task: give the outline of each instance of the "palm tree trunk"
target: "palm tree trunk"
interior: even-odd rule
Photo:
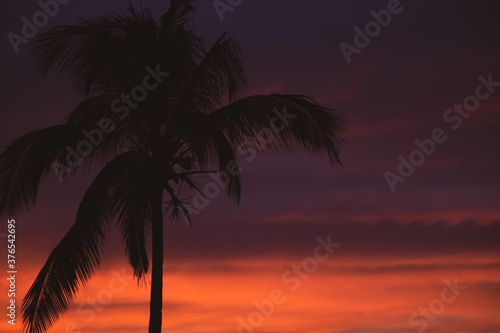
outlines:
[[[155,189],[154,200],[152,204],[152,272],[151,285],[150,310],[149,333],[161,333],[162,321],[162,305],[163,271],[163,256],[164,252],[163,243],[163,222],[162,199],[162,195],[163,191],[161,187],[159,189]]]

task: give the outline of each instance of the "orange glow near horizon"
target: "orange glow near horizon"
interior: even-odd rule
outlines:
[[[302,258],[286,259],[275,258],[218,262],[217,267],[205,262],[166,263],[164,279],[164,331],[169,332],[232,332],[250,332],[250,328],[257,332],[342,332],[351,330],[355,332],[368,332],[380,330],[390,332],[415,332],[425,326],[421,316],[420,323],[412,326],[409,322],[411,314],[423,307],[438,306],[447,279],[452,284],[457,277],[459,285],[465,284],[468,288],[427,321],[425,332],[473,333],[482,328],[499,325],[500,321],[497,317],[500,277],[500,256],[493,254],[477,257],[461,255],[437,258],[420,258],[378,257],[374,259],[344,256],[340,247],[328,260],[321,262],[316,270],[292,283],[283,279],[284,272],[301,263]],[[124,261],[108,262],[80,293],[71,308],[49,332],[142,332],[146,330],[149,316],[149,290],[130,278],[131,270]],[[23,279],[18,286],[20,294],[24,295],[33,279]],[[3,320],[0,327],[6,332],[20,331],[18,316],[18,326],[12,327]],[[271,293],[277,289],[282,291],[279,304],[273,304]],[[256,303],[261,304],[266,314],[258,314]],[[4,289],[8,286],[3,280],[0,288]],[[36,273],[30,271],[28,275],[34,277]],[[240,326],[242,319],[248,326]]]

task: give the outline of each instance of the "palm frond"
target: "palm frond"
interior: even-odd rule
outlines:
[[[117,200],[115,183],[122,177],[126,176],[135,165],[137,159],[135,153],[131,152],[122,154],[106,165],[96,177],[86,192],[79,207],[75,222],[63,239],[52,252],[23,300],[22,309],[23,325],[28,333],[41,333],[48,330],[68,308],[69,304],[74,298],[79,288],[85,284],[99,266],[105,234],[108,225]]]
[[[147,151],[147,141],[150,139],[148,135],[144,117],[146,112],[138,109],[136,110],[129,109],[127,113],[116,113],[112,112],[111,107],[113,103],[113,99],[105,96],[94,96],[86,99],[77,105],[68,115],[65,120],[66,124],[84,127],[86,131],[90,131],[98,129],[102,134],[102,142],[94,147],[96,158],[90,160],[86,159],[84,165],[89,169],[95,164],[95,160],[107,161],[118,153],[127,150]],[[101,129],[104,125],[105,130]]]
[[[33,42],[33,48],[31,52],[31,58],[35,60],[35,66],[45,74],[52,70],[59,72],[66,70],[69,66],[71,62],[71,56],[80,46],[79,44],[82,40],[90,35],[90,31],[82,24],[77,24],[75,25],[62,25],[55,28],[36,37]]]
[[[223,98],[228,97],[231,102],[237,98],[247,86],[241,51],[237,42],[223,34],[207,53],[203,55],[201,61],[194,71],[191,78],[184,91],[181,103],[188,105],[192,105],[197,109],[211,111],[222,104]]]
[[[164,33],[170,31],[176,27],[179,27],[187,23],[190,19],[189,15],[196,13],[196,6],[197,0],[171,0],[169,8],[165,12],[160,18],[159,22],[162,27],[161,31]]]
[[[312,98],[300,95],[284,95],[273,94],[269,95],[258,95],[244,98],[221,108],[211,113],[226,135],[236,147],[241,144],[247,139],[262,135],[262,130],[272,134],[272,140],[267,145],[270,150],[282,150],[289,151],[296,146],[300,146],[310,153],[326,154],[332,164],[341,165],[340,154],[341,144],[346,143],[347,124],[343,116],[331,109],[326,108],[320,105]]]
[[[148,273],[149,267],[149,261],[146,248],[146,233],[149,229],[151,225],[151,181],[148,176],[152,174],[148,164],[146,155],[137,153],[134,163],[127,171],[126,174],[119,175],[118,179],[114,185],[113,191],[110,195],[110,201],[114,203],[113,215],[117,217],[116,222],[122,234],[126,247],[126,252],[130,263],[134,271],[134,276],[141,280]]]
[[[192,150],[201,170],[216,170],[227,175],[226,189],[228,196],[238,202],[241,200],[241,182],[239,173],[228,172],[228,166],[238,162],[232,144],[228,139],[224,132],[225,128],[221,127],[216,118],[210,115],[198,112],[188,112],[177,115],[177,118],[173,122],[174,126],[178,126],[180,134],[186,144]]]
[[[0,155],[0,215],[14,215],[24,210],[28,210],[34,205],[37,195],[39,184],[44,176],[51,171],[52,162],[64,159],[63,154],[67,145],[75,147],[77,142],[81,139],[81,127],[74,125],[59,125],[28,133],[14,140]]]
[[[144,70],[145,66],[155,64],[156,58],[154,51],[157,35],[157,24],[149,10],[144,9],[140,12],[133,11],[126,15],[103,16],[88,20],[81,19],[78,23],[72,26],[60,26],[37,36],[33,44],[32,56],[37,62],[37,66],[45,73],[51,70],[58,72],[67,72],[70,76],[77,91],[81,91],[86,95],[97,95],[110,94],[115,96],[127,91],[140,83],[142,78],[145,74]]]

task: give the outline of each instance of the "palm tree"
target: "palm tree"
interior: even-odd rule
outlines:
[[[109,227],[116,223],[123,237],[129,262],[137,279],[144,279],[149,271],[148,241],[151,237],[151,291],[149,332],[160,333],[162,323],[163,223],[167,211],[174,220],[183,213],[189,218],[185,203],[180,197],[181,190],[199,190],[193,176],[202,173],[224,171],[228,164],[235,161],[237,145],[272,124],[276,109],[285,109],[296,117],[282,130],[276,132],[268,149],[289,151],[297,145],[312,153],[327,155],[332,165],[340,165],[339,151],[346,132],[344,118],[332,110],[322,107],[311,98],[299,95],[261,95],[241,98],[246,82],[240,49],[234,40],[224,35],[207,50],[202,39],[196,35],[191,15],[196,10],[192,0],[172,0],[169,8],[156,20],[149,9],[129,7],[126,15],[114,15],[79,21],[76,25],[60,26],[37,37],[33,51],[33,58],[44,73],[51,71],[69,73],[77,91],[83,93],[84,100],[73,109],[62,124],[31,132],[16,139],[0,153],[0,215],[13,215],[32,208],[36,200],[39,183],[55,169],[60,179],[73,176],[79,171],[99,171],[80,202],[74,224],[49,256],[23,301],[22,314],[25,331],[34,333],[45,332],[65,313],[80,287],[84,286],[100,264],[103,244]],[[228,197],[240,202],[240,174],[234,173],[225,182]],[[81,145],[97,127],[107,132],[93,135],[93,146]],[[128,99],[127,93],[147,92],[147,98]],[[140,89],[141,84],[148,85],[150,90]],[[75,149],[82,155],[75,159]]]

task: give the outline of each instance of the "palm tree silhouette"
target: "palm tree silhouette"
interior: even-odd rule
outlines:
[[[339,151],[346,132],[346,124],[341,115],[316,103],[312,98],[299,95],[261,95],[241,98],[246,82],[240,49],[234,40],[224,35],[207,50],[202,39],[196,35],[192,18],[195,7],[192,0],[174,0],[157,21],[150,10],[145,8],[136,9],[130,4],[126,15],[114,15],[79,21],[76,25],[58,27],[37,37],[33,51],[34,58],[42,72],[52,71],[69,73],[76,90],[84,93],[84,100],[73,109],[62,124],[31,132],[16,139],[0,154],[0,214],[12,215],[32,208],[36,200],[39,183],[55,169],[59,178],[74,176],[79,169],[99,171],[84,195],[77,212],[74,224],[49,256],[23,301],[22,316],[25,332],[46,332],[68,309],[78,290],[85,284],[100,265],[103,245],[108,228],[115,222],[123,237],[129,262],[137,279],[144,279],[149,270],[147,241],[151,236],[151,290],[149,332],[160,333],[162,324],[163,235],[164,214],[169,210],[173,219],[189,212],[179,194],[180,188],[199,191],[193,176],[201,173],[225,171],[228,164],[235,161],[237,145],[272,124],[277,110],[287,109],[295,118],[281,130],[274,133],[274,139],[267,145],[269,149],[289,151],[298,144],[309,152],[328,156],[332,165],[340,165]],[[81,134],[97,128],[107,129],[105,134],[94,136],[94,146],[87,147],[78,159],[68,160],[70,148],[77,149],[88,136]],[[228,197],[240,202],[240,174],[234,173],[225,180]],[[136,88],[142,84],[150,86],[147,97],[135,102],[128,100],[127,93],[147,90]]]

